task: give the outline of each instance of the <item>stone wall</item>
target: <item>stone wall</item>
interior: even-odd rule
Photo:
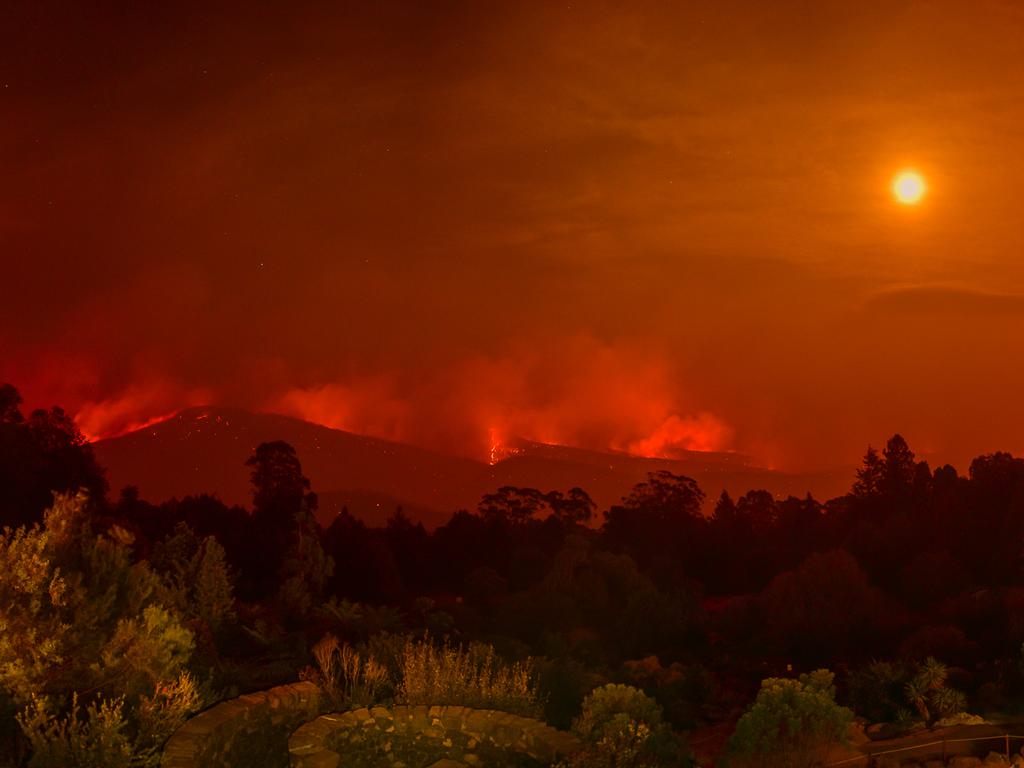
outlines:
[[[188,721],[172,735],[165,746],[161,760],[161,768],[283,768],[288,765],[288,737],[301,725],[320,715],[323,697],[319,689],[309,681],[280,686],[219,703]]]
[[[458,761],[442,760],[443,764],[453,766],[470,766],[482,764],[472,749],[483,746],[507,749],[525,754],[545,764],[578,750],[581,744],[573,735],[558,730],[540,721],[492,710],[473,709],[456,706],[397,706],[390,709],[382,707],[363,708],[343,713],[324,715],[298,728],[288,742],[292,768],[338,768],[347,742],[357,742],[362,731],[373,728],[400,737],[404,736],[435,739],[439,745],[450,746],[456,736],[471,747],[469,752],[458,755]]]

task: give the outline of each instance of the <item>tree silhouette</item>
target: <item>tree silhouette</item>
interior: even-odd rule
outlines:
[[[499,520],[512,524],[521,524],[534,517],[546,508],[547,503],[544,494],[539,490],[532,488],[520,488],[512,486],[506,486],[499,488],[496,492],[484,495],[478,506],[478,510],[485,519],[492,520]]]
[[[869,498],[879,495],[882,491],[882,480],[884,472],[884,464],[876,449],[869,446],[863,460],[862,467],[857,470],[855,482],[852,489],[852,494],[860,498]]]
[[[563,523],[569,525],[586,525],[592,518],[593,514],[596,509],[596,505],[587,492],[578,487],[574,487],[564,494],[559,491],[552,491],[545,495],[545,499],[554,517]]]
[[[908,494],[913,488],[917,470],[917,465],[914,454],[903,437],[896,433],[888,441],[883,453],[884,461],[880,481],[880,489],[882,493],[890,498]]]
[[[97,463],[91,448],[71,418],[60,408],[38,409],[25,418],[20,411],[21,397],[13,386],[6,384],[0,387],[0,525],[19,525],[41,521],[43,511],[51,505],[54,494],[71,494],[84,491],[97,502],[103,502],[107,490],[104,473]]]
[[[263,594],[275,586],[287,553],[294,547],[299,546],[299,552],[294,553],[302,563],[313,557],[306,549],[305,536],[312,535],[310,520],[317,507],[317,495],[310,491],[310,483],[303,473],[300,462],[293,447],[284,441],[261,443],[244,465],[250,468],[254,503],[251,521],[255,532],[251,551],[252,557],[245,565],[246,573]],[[295,570],[295,557],[288,557],[289,570]]]
[[[694,479],[663,470],[648,474],[647,480],[634,486],[631,492],[620,505],[614,506],[606,513],[604,533],[613,546],[625,548],[642,560],[649,561],[661,556],[677,556],[689,563],[696,557],[706,556],[698,544],[698,538],[708,523],[701,515],[701,507],[705,497]]]

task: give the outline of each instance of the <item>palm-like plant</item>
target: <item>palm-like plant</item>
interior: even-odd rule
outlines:
[[[958,706],[962,709],[964,698],[959,692],[945,688],[948,675],[948,666],[929,656],[921,665],[917,673],[906,685],[904,689],[908,701],[913,705],[927,725],[931,726],[933,711],[949,714],[948,710]]]
[[[933,707],[936,713],[939,718],[948,717],[964,711],[966,704],[966,696],[960,691],[950,688],[944,688],[933,693]]]
[[[927,688],[930,691],[936,691],[943,688],[946,682],[948,675],[948,669],[945,664],[941,663],[933,657],[928,657],[922,664],[918,672],[917,676]]]
[[[905,685],[904,691],[908,701],[915,707],[923,721],[927,724],[930,720],[930,712],[928,706],[928,699],[929,689],[916,677]]]

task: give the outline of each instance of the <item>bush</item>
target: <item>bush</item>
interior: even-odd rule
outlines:
[[[843,741],[854,714],[834,701],[833,674],[826,670],[819,670],[813,673],[800,676],[799,680],[772,678],[764,680],[754,703],[739,721],[728,745],[730,765],[748,765],[763,768],[809,768],[817,764],[821,756],[835,743]]]
[[[624,685],[610,684],[593,690],[584,700],[581,715],[574,723],[573,730],[587,745],[584,749],[573,755],[563,764],[565,768],[645,768],[649,766],[685,766],[692,762],[686,746],[662,723],[662,711],[657,703],[638,689]]]
[[[574,718],[579,716],[581,709],[581,703],[588,691],[592,690],[601,681],[595,673],[588,671],[586,667],[577,661],[566,657],[555,659],[543,659],[538,662],[539,686],[545,703],[544,712],[544,720],[557,728],[568,729],[571,725]]]
[[[327,694],[336,708],[340,709],[364,706],[378,701],[389,682],[386,668],[371,657],[365,657],[347,645],[341,645],[335,636],[328,634],[313,647],[312,652],[318,668],[304,670],[302,677],[315,683]]]
[[[899,717],[901,708],[905,706],[903,689],[908,677],[908,672],[904,666],[886,661],[873,661],[850,675],[847,681],[849,693],[849,701],[854,711],[873,722],[895,722]]]
[[[22,711],[17,721],[34,754],[33,765],[87,766],[104,764],[119,765],[122,752],[128,753],[134,765],[152,765],[167,735],[188,713],[200,707],[200,696],[185,671],[194,650],[194,637],[172,605],[161,600],[174,592],[145,562],[132,562],[132,535],[116,525],[102,532],[95,530],[93,512],[84,496],[56,497],[41,526],[0,531],[0,690],[0,701],[5,711]],[[7,738],[0,751],[20,749]],[[90,691],[81,707],[75,691]]]
[[[235,618],[233,574],[228,566],[224,549],[213,536],[200,539],[186,523],[179,522],[172,534],[155,546],[150,561],[151,566],[160,575],[165,586],[160,595],[166,604],[188,619],[200,619],[214,632]]]
[[[203,706],[204,696],[189,673],[182,672],[176,679],[168,683],[158,684],[152,696],[141,696],[137,712],[137,732],[133,747],[133,763],[149,766],[159,765],[162,747],[174,731]]]
[[[637,688],[625,685],[610,684],[593,690],[584,701],[581,715],[574,723],[573,729],[583,740],[595,742],[603,736],[606,728],[620,715],[624,715],[630,720],[655,728],[661,725],[662,715],[660,705]]]
[[[467,648],[460,648],[447,643],[438,647],[427,640],[406,642],[402,657],[402,676],[397,698],[400,703],[412,705],[459,705],[478,708],[489,708],[531,717],[538,717],[542,709],[535,679],[533,660],[508,664],[500,659],[492,646],[481,643],[471,643]]]
[[[112,699],[98,698],[84,708],[80,706],[78,694],[73,694],[70,709],[63,717],[52,709],[50,702],[45,698],[33,696],[30,704],[16,719],[32,749],[29,768],[99,768],[127,766],[154,768],[159,765],[162,748],[171,734],[202,706],[203,698],[190,675],[184,672],[173,682],[157,685],[153,696],[141,696],[136,709],[126,712],[123,697]]]
[[[17,718],[32,748],[32,756],[27,764],[32,768],[128,768],[132,759],[132,747],[123,713],[123,703],[121,699],[105,700],[101,699],[85,708],[84,717],[75,694],[69,714],[63,718],[53,715],[45,699],[33,697],[31,705]]]
[[[932,726],[936,720],[949,717],[964,711],[966,704],[966,696],[961,692],[947,686],[948,667],[930,656],[919,665],[915,675],[905,684],[904,690],[907,701],[914,707],[927,725]]]

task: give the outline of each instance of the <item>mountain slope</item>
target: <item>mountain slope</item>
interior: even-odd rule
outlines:
[[[284,416],[218,407],[190,408],[166,420],[128,434],[93,444],[99,462],[107,467],[112,489],[135,484],[145,498],[158,502],[170,497],[211,491],[228,503],[247,505],[250,500],[249,478],[244,463],[259,443],[282,439],[295,447],[304,470],[321,499],[321,521],[326,523],[343,505],[369,523],[381,523],[401,504],[410,516],[433,528],[458,508],[473,508],[481,496],[503,485],[531,486],[547,490],[580,486],[591,494],[601,509],[615,502],[650,471],[665,469],[694,477],[712,500],[725,488],[735,495],[751,488],[765,488],[779,495],[812,492],[821,497],[840,492],[846,478],[789,475],[755,467],[737,454],[692,452],[677,460],[647,459],[629,455],[520,441],[495,465],[338,430]]]

